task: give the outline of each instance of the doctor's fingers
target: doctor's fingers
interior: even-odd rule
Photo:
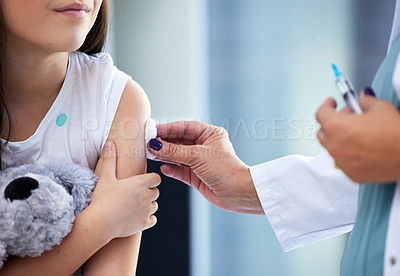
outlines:
[[[324,130],[322,128],[318,131],[317,136],[317,137],[321,145],[325,148],[329,147],[328,146],[328,137]]]
[[[337,113],[341,114],[351,114],[352,113],[351,109],[347,106],[345,107]]]
[[[178,121],[173,123],[161,124],[157,125],[157,135],[164,140],[177,142],[178,141],[184,142],[186,145],[191,143],[196,144],[202,144],[207,138],[213,134],[213,129],[217,127],[196,121]]]
[[[176,166],[168,164],[165,164],[161,166],[161,170],[163,174],[167,176],[178,180],[181,181],[186,184],[192,186],[195,180],[199,180],[193,172],[190,167],[188,167],[184,165],[178,165]]]
[[[169,138],[159,137],[165,141],[179,145],[194,145],[196,144],[196,140],[191,139],[179,138]]]
[[[361,92],[359,98],[360,105],[365,113],[370,113],[374,112],[379,113],[386,113],[392,111],[393,111],[393,115],[394,114],[398,113],[398,110],[396,106],[392,103],[386,100],[380,100],[376,98],[373,96],[368,95],[365,91]]]
[[[318,109],[316,114],[316,118],[317,120],[321,125],[321,126],[328,120],[332,117],[332,115],[336,114],[336,105],[337,107],[336,101],[332,98],[328,98]]]
[[[180,145],[172,143],[159,139],[158,139],[161,143],[161,147],[158,151],[153,149],[148,145],[149,150],[157,159],[168,163],[181,164],[189,166],[201,157],[199,153],[198,147],[202,147],[197,145]]]

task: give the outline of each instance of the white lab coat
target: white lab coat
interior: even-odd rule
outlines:
[[[334,166],[334,162],[327,152],[313,158],[297,155],[292,155],[258,165],[250,168],[251,175],[264,210],[284,251],[293,249],[319,241],[346,233],[352,230],[357,210],[358,185],[353,182]],[[400,182],[398,182],[396,188],[392,205],[387,235],[384,262],[384,276],[400,275]],[[389,49],[400,36],[400,0],[397,0],[393,25],[389,45]],[[393,83],[398,96],[400,99],[400,58],[399,56],[393,77]]]

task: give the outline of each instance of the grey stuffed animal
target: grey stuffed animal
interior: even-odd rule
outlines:
[[[33,164],[10,168],[0,171],[0,269],[9,255],[24,257],[26,256],[35,257],[41,255],[45,250],[49,250],[54,246],[61,243],[62,239],[70,232],[75,216],[88,206],[98,177],[89,169],[70,163],[54,163],[43,166],[38,166]]]

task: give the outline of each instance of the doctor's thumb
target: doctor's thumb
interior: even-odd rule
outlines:
[[[162,161],[169,163],[181,164],[185,165],[190,166],[198,155],[196,153],[196,146],[190,145],[181,145],[168,142],[158,138],[156,139],[151,139],[148,144],[148,148],[151,154],[152,154]]]
[[[373,90],[369,87],[367,87],[360,93],[359,102],[362,109],[367,112],[372,108],[373,108],[376,103],[378,102],[376,98],[375,99],[375,94]]]

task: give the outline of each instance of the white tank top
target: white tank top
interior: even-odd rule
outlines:
[[[130,77],[116,68],[110,55],[102,53],[92,56],[79,52],[71,52],[69,56],[69,62],[65,80],[56,99],[33,135],[24,141],[9,142],[2,155],[3,168],[30,163],[47,163],[53,161],[59,161],[72,162],[88,168],[94,169],[110,130],[120,100],[127,81]]]

